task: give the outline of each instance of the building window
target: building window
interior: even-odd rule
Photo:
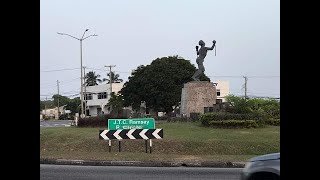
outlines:
[[[216,99],[216,104],[222,104],[222,99]]]
[[[85,100],[92,100],[92,94],[90,92],[89,94],[85,94],[85,98],[84,96]]]
[[[98,99],[107,99],[107,92],[101,92],[103,93],[98,93]]]
[[[216,94],[217,92],[217,96],[220,96],[220,89],[217,89]]]
[[[214,108],[212,107],[204,107],[204,113],[214,112]]]

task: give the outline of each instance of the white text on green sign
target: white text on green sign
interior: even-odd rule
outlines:
[[[109,130],[126,129],[155,129],[155,122],[153,118],[141,118],[139,119],[109,119],[108,122],[108,128]]]

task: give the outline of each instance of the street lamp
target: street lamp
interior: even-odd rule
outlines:
[[[80,41],[80,59],[81,69],[80,67],[81,71],[81,95],[80,93],[81,99],[81,113],[80,117],[83,117],[84,114],[83,109],[84,111],[83,104],[83,73],[82,68],[83,70],[82,61],[82,41],[92,36],[97,36],[96,34],[90,35],[84,38],[85,33],[90,29],[86,29],[83,34],[81,38],[78,38],[68,34],[59,32],[56,34],[62,35],[66,35],[71,37],[75,39]]]

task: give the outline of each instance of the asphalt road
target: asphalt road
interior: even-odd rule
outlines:
[[[210,179],[215,180],[239,180],[242,168],[206,168],[178,167],[137,167],[115,166],[81,166],[59,165],[54,165],[40,164],[40,180],[88,180],[86,179],[94,180],[99,180],[103,179],[112,180],[152,180],[168,180],[172,179],[177,180],[206,180]]]
[[[54,120],[56,121],[49,120],[51,121],[47,120],[49,121],[40,121],[40,127],[69,127],[71,124],[71,120]]]

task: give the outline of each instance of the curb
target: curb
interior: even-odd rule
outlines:
[[[127,166],[148,167],[201,167],[222,168],[242,168],[245,166],[245,162],[225,162],[203,161],[109,161],[87,160],[79,160],[57,159],[50,159],[40,158],[40,164],[46,164],[67,165],[72,165],[93,166]]]

